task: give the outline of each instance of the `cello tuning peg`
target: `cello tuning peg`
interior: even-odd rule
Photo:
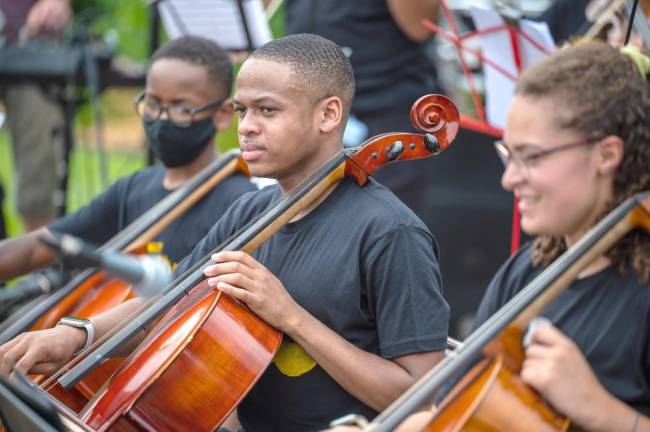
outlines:
[[[400,141],[396,141],[388,148],[387,155],[389,161],[393,161],[399,157],[402,153],[404,149],[403,143]]]
[[[424,135],[424,142],[428,150],[432,153],[437,155],[437,154],[441,152],[441,150],[440,145],[438,139],[433,135],[428,133]]]

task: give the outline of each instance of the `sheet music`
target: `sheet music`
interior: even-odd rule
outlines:
[[[488,64],[483,65],[486,100],[486,112],[488,123],[494,127],[501,128],[505,126],[507,113],[512,96],[514,92],[515,82]],[[501,67],[512,76],[517,77],[519,72],[515,63],[512,44],[508,32],[504,29],[479,36],[483,55]],[[550,52],[555,51],[555,44],[546,23],[527,20],[520,20],[519,25],[519,30]],[[500,26],[504,24],[504,20],[498,12],[494,10],[475,7],[471,7],[471,15],[478,31]],[[525,37],[517,35],[522,70],[543,57],[545,53],[528,41]]]
[[[550,53],[556,50],[555,43],[546,22],[542,22],[527,20],[521,20],[519,24],[520,30],[544,48]],[[546,54],[535,46],[526,38],[519,36],[519,43],[522,62],[524,68],[533,64],[543,58]]]
[[[215,41],[223,48],[227,50],[244,50],[249,48],[244,26],[237,0],[160,0],[159,7],[162,21],[170,38],[174,38],[184,35],[195,35],[207,37]],[[254,49],[271,40],[271,32],[260,0],[243,0],[243,8]]]

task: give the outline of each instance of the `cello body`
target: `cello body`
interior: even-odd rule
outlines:
[[[210,288],[205,280],[166,314],[163,325],[158,326],[147,339],[155,341],[136,357],[132,357],[123,365],[117,378],[99,392],[98,396],[82,414],[83,421],[95,430],[104,431],[125,412],[146,430],[167,431],[183,430],[189,423],[197,430],[212,430],[221,424],[265,370],[281,343],[282,335],[248,310],[244,305],[221,293]]]
[[[106,246],[131,252],[137,254],[161,252],[156,244],[149,242],[168,225],[220,183],[226,177],[237,171],[248,175],[247,167],[236,150],[225,155],[213,164],[203,170],[185,185],[162,200],[109,242]],[[138,295],[131,284],[100,271],[90,274],[73,288],[68,294],[55,304],[34,323],[31,330],[37,330],[53,327],[63,315],[71,315],[88,318],[106,311]],[[101,365],[73,388],[67,389],[41,376],[33,377],[34,381],[42,385],[48,394],[78,414],[81,410],[122,363],[124,358],[112,358]]]
[[[133,297],[134,294],[130,284],[108,275],[103,272],[97,272],[81,284],[76,289],[37,320],[32,327],[32,331],[51,328],[65,315],[70,315],[87,318],[105,311]]]
[[[68,311],[60,315],[70,314],[77,317],[88,318],[108,310],[136,296],[131,284],[110,276],[102,272],[98,272],[85,283],[79,286],[69,297],[75,297],[79,294],[84,294],[75,307],[68,308]],[[123,358],[113,358],[102,364],[73,388],[69,390],[63,389],[60,385],[48,386],[46,392],[78,414],[82,409],[101,387],[104,383],[119,367],[123,363]],[[41,328],[48,328],[56,324],[59,318],[50,325],[48,321],[55,318],[61,308],[66,302],[67,298],[57,305],[57,313],[49,313],[36,323],[45,325]],[[40,384],[46,381],[44,377],[40,376],[32,380]]]
[[[473,432],[502,431],[517,431],[532,430],[542,432],[563,432],[568,430],[569,421],[557,413],[533,390],[522,381],[518,373],[511,370],[506,363],[501,355],[484,359],[467,373],[440,407],[440,412],[427,427],[426,431],[456,432],[461,431]]]

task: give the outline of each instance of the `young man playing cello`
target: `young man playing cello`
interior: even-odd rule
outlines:
[[[232,109],[229,97],[232,84],[232,68],[226,52],[209,40],[196,37],[183,37],[165,44],[153,55],[147,75],[146,89],[136,102],[150,146],[163,164],[136,173],[117,182],[86,206],[32,233],[0,242],[0,282],[55,263],[56,254],[37,239],[41,236],[51,236],[52,232],[73,234],[95,244],[105,243],[159,201],[217,159],[217,153],[212,142],[217,130],[223,130],[230,126],[232,119]],[[205,234],[234,200],[255,188],[243,175],[233,175],[211,191],[199,202],[166,228],[156,239],[164,245],[162,252],[174,263],[180,261]]]
[[[449,309],[442,296],[434,239],[424,225],[389,191],[372,180],[362,189],[351,179],[344,179],[261,246],[252,256],[239,251],[218,254],[206,272],[210,285],[244,302],[264,320],[285,333],[285,342],[265,373],[237,410],[245,431],[305,431],[325,428],[331,418],[349,411],[350,407],[371,416],[386,406],[440,359],[446,344]],[[254,193],[235,203],[177,270],[179,274],[206,254],[280,196],[310,176],[313,171],[342,149],[342,133],[355,89],[350,64],[338,46],[315,35],[296,35],[271,42],[254,52],[244,64],[237,78],[234,106],[239,118],[240,147],[253,175],[276,178],[280,185]],[[46,363],[60,365],[83,343],[83,334],[62,331],[51,338],[58,349],[45,346],[42,335],[31,335],[0,349],[5,372],[7,352],[26,370],[46,369]],[[92,319],[100,336],[119,321],[129,304]]]

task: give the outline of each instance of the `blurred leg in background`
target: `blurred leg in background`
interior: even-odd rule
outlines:
[[[61,106],[56,99],[55,95],[37,85],[31,84],[16,84],[4,88],[3,100],[7,108],[7,122],[9,127],[14,157],[15,172],[16,206],[24,224],[27,232],[46,224],[55,218],[56,204],[61,197],[57,197],[58,182],[57,168],[63,149],[63,131],[64,119]]]

